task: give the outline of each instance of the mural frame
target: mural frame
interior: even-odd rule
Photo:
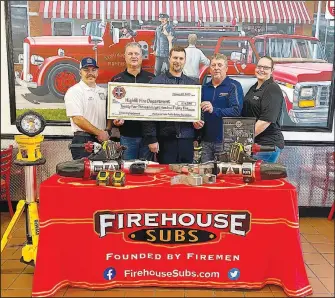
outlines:
[[[6,1],[5,6],[6,28],[6,38],[7,56],[8,78],[9,97],[10,115],[11,124],[14,125],[16,120],[16,106],[15,85],[14,65],[13,61],[14,61],[12,48],[13,48],[12,36],[11,19],[11,10],[9,1]]]
[[[16,116],[17,107],[16,100],[15,80],[14,67],[13,42],[12,32],[11,17],[11,5],[10,1],[6,1],[4,5],[5,5],[6,33],[6,39],[8,75],[8,79],[10,115],[10,120],[12,125],[14,125],[17,117]],[[332,132],[333,125],[334,121],[335,95],[335,49],[334,53],[332,77],[330,96],[330,102],[329,106],[327,124],[325,127],[315,126],[282,126],[282,131],[303,132]],[[68,121],[47,120],[47,126],[70,126],[70,122]]]
[[[9,0],[4,3],[5,9],[6,31],[6,40],[7,56],[8,78],[9,99],[10,115],[10,119],[11,125],[15,125],[17,117],[16,114],[16,102],[15,79],[14,63],[13,48],[12,30],[11,21],[11,5]],[[66,121],[60,121],[46,120],[47,126],[70,126],[70,120]]]

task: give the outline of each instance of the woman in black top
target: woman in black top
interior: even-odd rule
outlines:
[[[276,145],[276,152],[261,152],[254,155],[257,158],[269,162],[276,162],[280,154],[280,152],[284,147],[284,138],[280,126],[280,122],[282,106],[284,100],[282,92],[278,84],[273,81],[272,75],[274,63],[271,57],[265,56],[258,61],[255,71],[255,74],[257,78],[257,83],[250,88],[245,97],[243,106],[242,115],[246,117],[255,117],[257,121],[255,125],[255,143],[262,145]]]

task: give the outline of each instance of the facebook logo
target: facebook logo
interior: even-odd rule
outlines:
[[[116,270],[114,268],[110,267],[106,269],[105,270],[103,274],[105,279],[108,280],[112,280],[116,275]]]

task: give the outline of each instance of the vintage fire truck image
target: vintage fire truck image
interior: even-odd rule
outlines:
[[[253,37],[223,37],[218,40],[215,51],[225,54],[229,58],[228,69],[228,73],[236,79],[240,81],[245,92],[257,81],[253,74],[259,57],[266,55],[272,57],[276,64],[274,69],[273,76],[274,80],[279,84],[283,92],[285,103],[283,107],[282,120],[282,124],[290,126],[300,125],[323,126],[327,123],[331,90],[332,64],[327,62],[324,52],[320,42],[317,38],[313,37],[294,35],[274,34],[267,34]],[[204,68],[201,73],[201,82],[209,81],[208,68]]]
[[[16,73],[16,81],[22,86],[28,87],[29,91],[34,94],[39,96],[43,96],[50,93],[59,98],[63,98],[67,90],[79,81],[79,64],[81,59],[89,56],[95,58],[100,68],[97,84],[107,84],[113,76],[125,69],[124,53],[125,45],[132,41],[140,42],[143,52],[143,68],[152,72],[155,61],[155,57],[149,54],[149,46],[154,42],[154,31],[146,30],[140,30],[135,33],[129,38],[119,38],[119,29],[112,27],[110,23],[105,24],[98,21],[87,23],[85,30],[85,36],[51,36],[29,37],[25,38],[23,45],[24,52],[21,58],[23,61],[23,69],[22,73]]]
[[[268,34],[251,37],[244,36],[243,32],[236,31],[234,27],[175,27],[177,45],[187,46],[187,37],[189,33],[196,33],[198,37],[197,47],[201,49],[208,58],[216,51],[225,54],[229,60],[228,74],[240,81],[245,93],[255,81],[254,72],[257,61],[263,55],[271,56],[277,62],[272,76],[281,86],[285,100],[283,107],[282,124],[290,126],[324,126],[328,119],[332,69],[332,64],[327,62],[321,43],[317,38],[305,36],[278,34]],[[140,43],[144,52],[143,63],[143,68],[154,73],[155,57],[152,48],[155,36],[154,26],[144,26],[135,32],[128,38],[119,38],[119,29],[113,27],[110,22],[106,23],[95,21],[87,23],[84,36],[52,36],[28,37],[24,40],[23,69],[22,73],[16,73],[16,81],[22,86],[28,87],[31,93],[40,96],[50,93],[58,98],[63,98],[67,90],[79,80],[79,63],[82,58],[88,56],[95,57],[100,68],[97,84],[106,84],[116,74],[125,69],[124,54],[125,45],[129,42],[136,41]],[[201,72],[200,83],[209,80],[208,68],[204,67]]]
[[[152,53],[152,48],[155,36],[155,26],[142,26],[140,30],[135,31],[131,31],[133,37],[125,38],[119,38],[119,29],[113,27],[109,21],[107,24],[98,21],[87,23],[84,36],[51,36],[29,37],[25,38],[23,46],[24,50],[23,56],[18,59],[23,61],[23,69],[22,73],[16,72],[16,81],[22,86],[28,87],[29,91],[35,95],[39,96],[43,96],[50,93],[58,98],[63,98],[67,90],[72,86],[79,81],[79,64],[81,59],[88,56],[95,57],[99,66],[99,75],[97,79],[97,84],[106,84],[115,75],[125,69],[124,53],[125,45],[131,41],[135,41],[141,44],[143,52],[143,68],[148,71],[154,72],[155,57]],[[210,57],[213,53],[216,44],[219,37],[224,36],[238,36],[242,33],[236,31],[235,27],[175,27],[177,45],[187,46],[188,33],[196,33],[198,36],[198,46],[203,51],[206,56]]]
[[[219,38],[225,36],[229,37],[236,36],[243,36],[245,35],[244,31],[238,31],[236,26],[196,26],[190,27],[180,26],[179,27],[177,23],[174,27],[175,35],[175,44],[184,47],[188,47],[188,35],[193,33],[197,35],[197,40],[196,47],[200,49],[209,59],[213,54]],[[157,26],[148,25],[144,26],[141,26],[141,29],[148,30],[155,30]]]

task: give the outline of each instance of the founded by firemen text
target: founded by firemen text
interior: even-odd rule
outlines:
[[[153,253],[143,252],[128,254],[130,253],[122,253],[108,252],[106,255],[106,260],[118,261],[149,260],[154,260],[158,261],[165,260],[172,261],[176,260],[181,261],[187,260],[194,261],[212,261],[216,262],[218,261],[231,262],[240,261],[240,255],[236,254],[198,254],[193,252],[183,253],[165,253],[167,254]]]

